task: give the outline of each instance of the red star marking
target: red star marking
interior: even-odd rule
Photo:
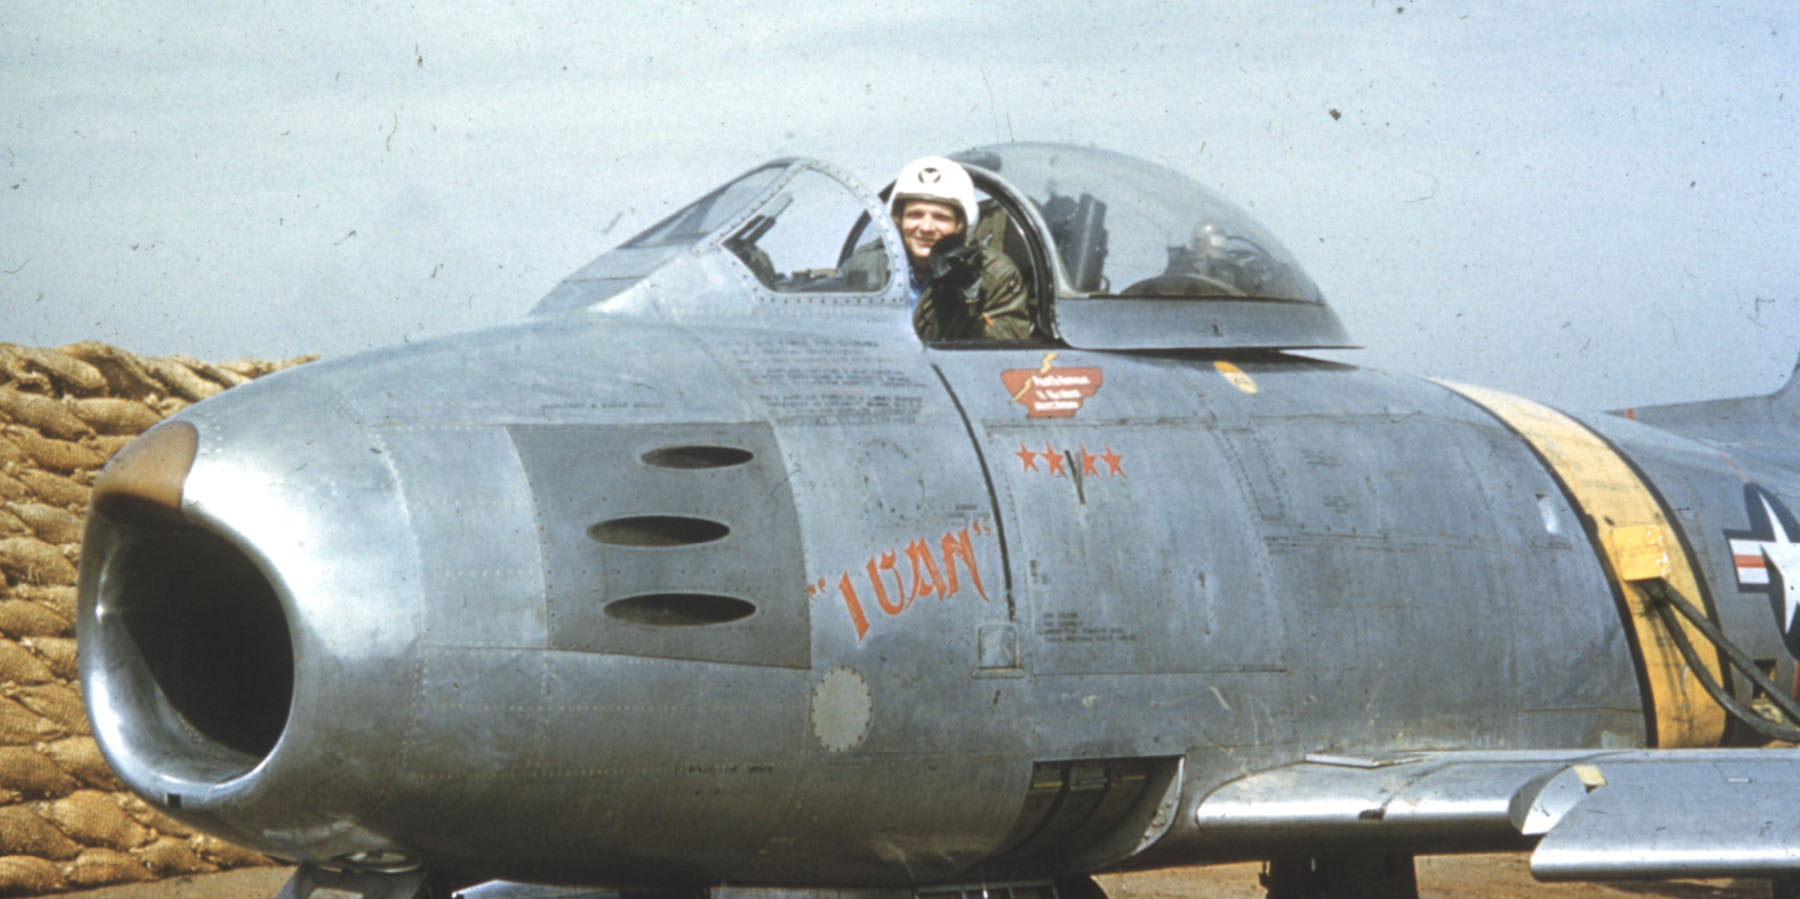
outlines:
[[[1051,448],[1049,444],[1046,444],[1045,451],[1041,454],[1044,458],[1048,466],[1048,473],[1052,475],[1060,475],[1064,474],[1063,467],[1063,457]]]
[[[1112,451],[1109,445],[1105,447],[1105,451],[1099,458],[1106,463],[1109,469],[1109,475],[1123,475],[1121,466],[1122,462],[1122,457]]]
[[[1024,471],[1029,471],[1036,470],[1035,459],[1038,453],[1028,450],[1022,442],[1019,449],[1014,455],[1021,459]]]
[[[1097,475],[1096,463],[1100,457],[1088,453],[1084,446],[1079,448],[1081,469],[1084,475]]]

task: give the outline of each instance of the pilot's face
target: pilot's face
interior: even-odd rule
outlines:
[[[961,230],[956,208],[944,203],[922,200],[909,200],[904,203],[900,217],[899,227],[909,256],[913,262],[923,262],[929,255],[933,246],[941,239]]]

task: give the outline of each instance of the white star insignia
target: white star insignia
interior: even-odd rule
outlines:
[[[1746,545],[1759,551],[1768,568],[1780,577],[1783,588],[1786,612],[1783,631],[1792,631],[1800,606],[1800,544],[1796,544],[1785,531],[1780,518],[1770,506],[1767,498],[1761,498],[1763,509],[1770,524],[1772,538],[1766,541],[1754,540],[1734,540],[1733,544]]]

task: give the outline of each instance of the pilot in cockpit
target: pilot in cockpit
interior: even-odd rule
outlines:
[[[926,157],[911,162],[901,170],[888,201],[889,212],[900,230],[910,264],[914,327],[923,340],[1026,340],[1032,333],[1024,282],[1015,264],[1003,253],[966,239],[978,215],[978,205],[971,177],[959,164],[941,157]]]

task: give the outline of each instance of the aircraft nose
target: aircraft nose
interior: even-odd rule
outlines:
[[[329,391],[303,377],[248,385],[159,424],[119,453],[96,481],[83,548],[78,629],[82,683],[96,739],[122,781],[172,813],[217,831],[216,812],[230,806],[238,833],[257,832],[254,809],[290,804],[316,807],[318,791],[353,790],[360,777],[354,762],[340,766],[333,781],[303,788],[266,777],[282,754],[313,755],[348,726],[342,709],[379,707],[396,718],[407,714],[407,677],[390,670],[417,638],[416,567],[403,539],[405,513],[379,444]]]

